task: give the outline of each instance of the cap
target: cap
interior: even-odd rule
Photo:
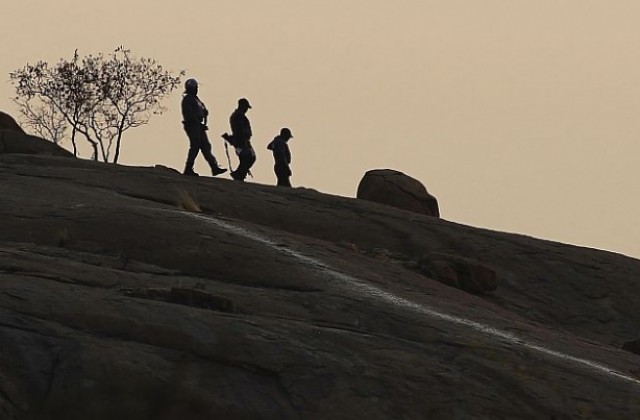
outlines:
[[[285,136],[289,138],[293,138],[293,136],[290,129],[285,127],[281,129],[280,134],[281,136]]]
[[[240,98],[238,102],[238,106],[246,106],[248,108],[252,108],[249,102],[246,98]]]

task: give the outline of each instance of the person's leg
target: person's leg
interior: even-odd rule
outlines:
[[[238,167],[232,174],[233,179],[243,181],[246,177],[250,168],[255,161],[255,157],[252,157],[251,149],[247,148],[243,148],[239,155],[239,163]]]
[[[249,171],[256,161],[256,155],[254,150],[251,145],[249,147],[247,159],[247,163],[248,167],[247,166],[247,171]]]
[[[203,130],[201,134],[200,141],[200,149],[203,155],[211,168],[212,174],[214,176],[224,173],[227,169],[220,168],[215,157],[211,151],[212,147],[209,141],[207,136],[206,131]]]
[[[188,137],[190,146],[188,152],[185,167],[183,174],[188,175],[197,175],[194,171],[193,166],[200,149],[199,146],[199,136],[198,132],[197,127],[185,127],[185,131]]]
[[[292,186],[290,182],[289,176],[282,175],[278,177],[277,186],[282,187],[292,187]]]
[[[277,186],[291,187],[290,178],[290,174],[291,174],[290,170],[288,166],[284,166],[274,165],[274,171],[276,175],[277,179]]]

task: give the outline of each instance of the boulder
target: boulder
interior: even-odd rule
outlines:
[[[64,149],[50,141],[10,129],[0,129],[0,154],[7,154],[11,153],[22,154],[30,154],[54,156],[75,157],[72,153]]]
[[[420,267],[420,271],[424,274],[435,279],[442,283],[461,290],[461,287],[458,274],[452,264],[444,260],[436,260],[431,260],[423,261]]]
[[[630,341],[623,344],[622,349],[632,353],[639,354],[640,354],[640,339],[632,341]]]
[[[496,272],[480,262],[473,259],[460,256],[442,253],[432,253],[420,259],[417,263],[416,268],[423,274],[449,286],[459,289],[472,294],[483,294],[494,291],[498,288],[499,282]]]
[[[8,114],[4,113],[5,112],[0,111],[0,129],[2,130],[6,129],[7,130],[11,130],[16,131],[21,133],[25,133],[24,132],[23,130],[15,120],[15,119]]]
[[[401,172],[389,169],[377,169],[366,172],[359,184],[357,192],[357,198],[384,204],[417,213],[435,217],[440,217],[439,207],[437,200],[434,196],[430,195],[424,185],[417,180]]]

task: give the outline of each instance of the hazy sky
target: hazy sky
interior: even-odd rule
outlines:
[[[292,128],[293,184],[352,197],[365,170],[391,167],[418,178],[438,200],[444,220],[614,251],[640,258],[640,178],[638,174],[640,117],[640,2],[636,0],[401,0],[262,0],[156,1],[19,0],[3,5],[0,109],[17,115],[7,74],[29,62],[70,58],[77,47],[81,55],[110,51],[123,44],[138,56],[153,57],[167,68],[186,71],[201,82],[200,97],[212,111],[211,138],[217,158],[227,166],[220,134],[228,129],[228,117],[240,97],[247,96],[254,107],[249,113],[254,129],[253,143],[258,155],[253,182],[274,183],[271,154],[264,148],[283,125]],[[148,126],[128,131],[124,140],[121,163],[132,165],[162,164],[182,170],[188,143],[180,123],[180,92],[176,91],[165,103],[170,111],[151,120]],[[200,156],[195,170],[208,173]]]

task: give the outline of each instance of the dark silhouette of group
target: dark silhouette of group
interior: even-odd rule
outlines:
[[[200,151],[211,168],[212,177],[228,172],[226,168],[221,168],[212,152],[212,147],[207,135],[207,121],[209,113],[205,105],[198,97],[198,82],[194,79],[188,79],[185,83],[185,90],[182,101],[183,125],[189,140],[189,148],[183,175],[198,176],[193,167],[197,156]],[[251,174],[250,170],[256,161],[256,154],[251,144],[252,131],[250,122],[246,114],[252,107],[246,98],[238,99],[238,105],[231,115],[229,120],[231,132],[222,134],[227,149],[230,144],[238,156],[239,164],[237,168],[230,172],[232,179],[238,181],[244,181],[247,176]],[[288,142],[293,137],[290,128],[282,128],[277,136],[269,144],[267,148],[272,151],[274,159],[274,170],[277,180],[277,186],[291,187],[290,178],[292,174],[290,167],[291,161],[291,155]],[[231,166],[230,160],[227,151],[227,157]]]

